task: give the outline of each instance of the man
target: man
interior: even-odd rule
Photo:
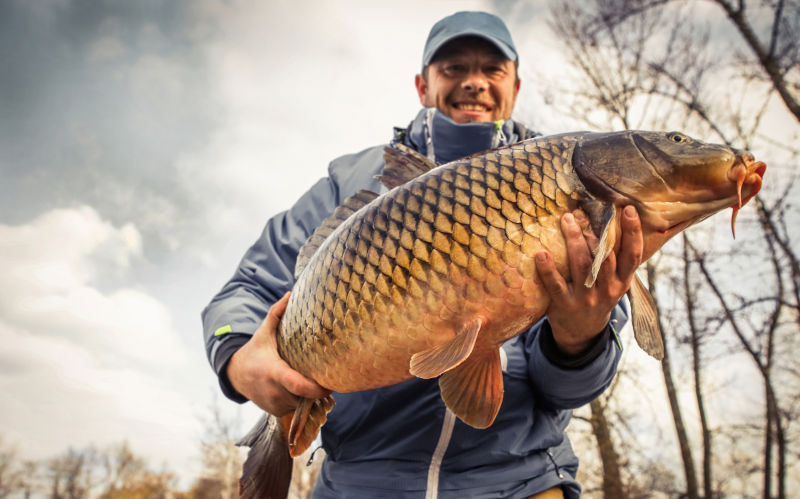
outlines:
[[[502,346],[505,395],[503,405],[492,427],[477,431],[457,420],[441,401],[436,380],[413,379],[385,388],[350,394],[335,394],[336,404],[321,432],[326,457],[312,497],[505,497],[578,497],[581,489],[574,479],[578,462],[564,433],[573,408],[589,402],[607,387],[614,375],[620,354],[616,333],[628,318],[626,306],[618,303],[627,290],[642,252],[641,228],[634,208],[624,210],[622,248],[604,263],[595,287],[587,288],[582,284],[591,264],[590,244],[571,214],[561,220],[573,280],[567,283],[555,268],[552,257],[544,251],[536,256],[537,270],[553,300],[545,319]],[[246,253],[236,273],[202,313],[208,354],[226,396],[240,402],[250,400],[274,415],[291,413],[299,397],[320,398],[329,392],[293,370],[276,355],[275,328],[285,303],[278,299],[292,288],[294,263],[301,244],[341,201],[359,189],[382,190],[374,177],[383,167],[383,145],[333,160],[326,177],[319,181],[288,210],[270,219],[257,243]],[[439,163],[528,138],[532,133],[510,118],[521,83],[517,75],[518,55],[508,30],[499,18],[482,12],[460,12],[442,19],[433,27],[425,45],[422,73],[414,80],[423,109],[406,129],[396,129],[393,142],[401,142]]]

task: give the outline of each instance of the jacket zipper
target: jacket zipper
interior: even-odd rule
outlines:
[[[447,407],[438,442],[431,459],[428,472],[426,491],[425,499],[437,499],[438,493],[439,478],[442,460],[451,440],[456,418],[455,414]],[[507,368],[507,355],[504,349],[500,347],[499,351],[501,359],[501,368],[504,373]],[[554,463],[556,462],[551,455]]]
[[[426,499],[437,499],[438,495],[439,476],[442,461],[451,440],[455,422],[455,415],[450,409],[446,409],[441,431],[440,436],[429,466],[426,493]]]

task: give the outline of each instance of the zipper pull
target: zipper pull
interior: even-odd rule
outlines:
[[[494,122],[496,132],[492,142],[491,148],[493,149],[505,144],[507,139],[504,132],[502,126],[505,120],[498,120]]]

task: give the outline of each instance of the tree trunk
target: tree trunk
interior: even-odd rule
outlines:
[[[700,344],[701,340],[694,311],[696,304],[690,277],[690,260],[687,242],[688,236],[683,232],[683,260],[684,264],[683,281],[684,293],[688,323],[691,336],[691,342],[695,395],[701,427],[702,435],[703,461],[703,479],[704,497],[709,498],[713,497],[712,484],[712,444],[711,432],[708,425],[702,389],[702,378]]]
[[[664,380],[677,437],[682,460],[686,485],[686,498],[691,499],[699,499],[697,478],[695,472],[695,467],[688,437],[681,413],[671,369],[669,353],[669,349],[666,344],[667,335],[665,335],[664,357],[661,364]],[[659,310],[657,295],[654,283],[655,271],[653,264],[649,261],[646,266],[651,295],[657,310]],[[665,331],[663,324],[659,324],[661,330]]]
[[[591,426],[596,439],[601,459],[603,470],[603,492],[605,498],[623,498],[628,496],[623,492],[623,488],[620,470],[619,458],[614,448],[610,432],[609,425],[604,412],[604,407],[598,398],[590,403],[591,413]]]
[[[695,472],[695,467],[686,429],[683,420],[677,396],[677,392],[672,377],[669,356],[665,347],[665,354],[662,363],[662,371],[677,437],[684,470],[684,474],[686,482],[686,497],[690,499],[699,499],[697,478]]]

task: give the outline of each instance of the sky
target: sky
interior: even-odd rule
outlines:
[[[242,414],[221,396],[203,349],[199,312],[233,272],[244,251],[256,239],[267,217],[287,207],[321,175],[332,158],[388,141],[392,126],[405,126],[420,107],[412,81],[420,65],[422,46],[432,23],[456,10],[484,8],[507,16],[519,46],[535,39],[543,20],[530,18],[538,9],[524,7],[525,29],[515,30],[514,11],[504,6],[471,1],[407,2],[257,2],[205,0],[196,2],[51,0],[47,1],[3,0],[0,4],[0,343],[1,434],[24,458],[43,459],[91,444],[102,447],[125,440],[152,465],[190,474],[199,467],[197,446],[213,404],[249,423],[258,416],[251,408]]]
[[[252,406],[243,412],[222,397],[203,350],[200,311],[229,277],[268,217],[287,207],[324,172],[330,159],[388,141],[392,126],[406,126],[420,107],[413,83],[428,30],[439,18],[461,9],[486,9],[505,18],[521,54],[522,87],[515,114],[533,128],[550,134],[571,129],[569,119],[540,111],[548,100],[544,83],[560,76],[564,57],[546,26],[544,2],[414,1],[388,3],[369,1],[276,1],[260,2],[201,0],[192,2],[53,0],[4,0],[0,2],[0,393],[0,434],[28,459],[41,459],[90,444],[103,446],[127,440],[135,453],[186,476],[199,470],[198,444],[214,403],[246,428],[259,414]]]

